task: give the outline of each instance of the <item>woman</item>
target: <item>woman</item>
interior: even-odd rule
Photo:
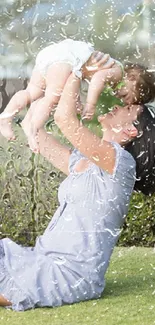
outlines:
[[[143,115],[143,110],[138,106],[115,107],[114,111],[98,118],[104,132],[102,139],[98,138],[79,122],[75,113],[80,83],[78,78],[71,74],[66,84],[55,114],[55,121],[64,134],[76,149],[72,151],[60,143],[43,129],[39,131],[38,137],[40,152],[45,157],[56,167],[69,176],[60,185],[58,196],[60,205],[43,235],[37,238],[35,246],[26,248],[19,246],[8,238],[1,240],[0,277],[0,305],[9,305],[16,310],[24,310],[40,306],[58,306],[100,297],[105,287],[104,277],[114,247],[119,237],[121,227],[124,221],[135,180],[135,159],[123,147],[137,136],[138,132],[134,123],[137,119],[139,114]]]

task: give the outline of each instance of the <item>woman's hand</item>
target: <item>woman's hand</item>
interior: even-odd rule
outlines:
[[[83,79],[91,79],[95,72],[99,71],[100,70],[106,70],[112,68],[115,62],[110,60],[111,61],[107,64],[106,64],[110,57],[110,55],[109,54],[105,54],[99,51],[95,51],[88,60],[82,67],[82,71]]]

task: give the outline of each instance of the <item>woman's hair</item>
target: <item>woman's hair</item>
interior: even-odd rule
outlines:
[[[136,124],[137,130],[138,128],[139,133],[138,137],[133,140],[133,141],[126,145],[125,149],[133,156],[136,162],[136,180],[134,189],[143,193],[147,195],[153,194],[155,191],[155,118],[152,117],[147,107],[144,104],[143,110],[138,117]]]
[[[144,104],[154,100],[155,98],[155,75],[154,73],[149,71],[148,68],[142,65],[135,63],[128,62],[124,64],[124,70],[126,73],[129,80],[131,80],[136,81],[137,101],[134,103],[140,104]]]

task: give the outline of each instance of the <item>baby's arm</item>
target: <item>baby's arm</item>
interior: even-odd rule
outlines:
[[[122,69],[119,65],[115,65],[113,68],[104,70],[97,71],[93,76],[91,80],[89,85],[86,103],[83,113],[83,117],[87,119],[91,119],[93,116],[95,112],[95,108],[99,97],[101,93],[104,89],[107,83],[110,84],[111,84],[112,87],[118,83],[122,78]]]

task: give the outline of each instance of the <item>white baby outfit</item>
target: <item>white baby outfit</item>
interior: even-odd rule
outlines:
[[[37,54],[36,60],[35,69],[39,70],[45,77],[48,67],[54,63],[59,62],[65,62],[71,64],[73,70],[79,70],[82,66],[83,64],[87,62],[91,55],[94,51],[94,48],[92,44],[81,41],[75,41],[70,39],[66,39],[58,43],[50,45],[46,47]],[[109,58],[108,62],[106,62],[104,66],[114,60],[115,59]]]

